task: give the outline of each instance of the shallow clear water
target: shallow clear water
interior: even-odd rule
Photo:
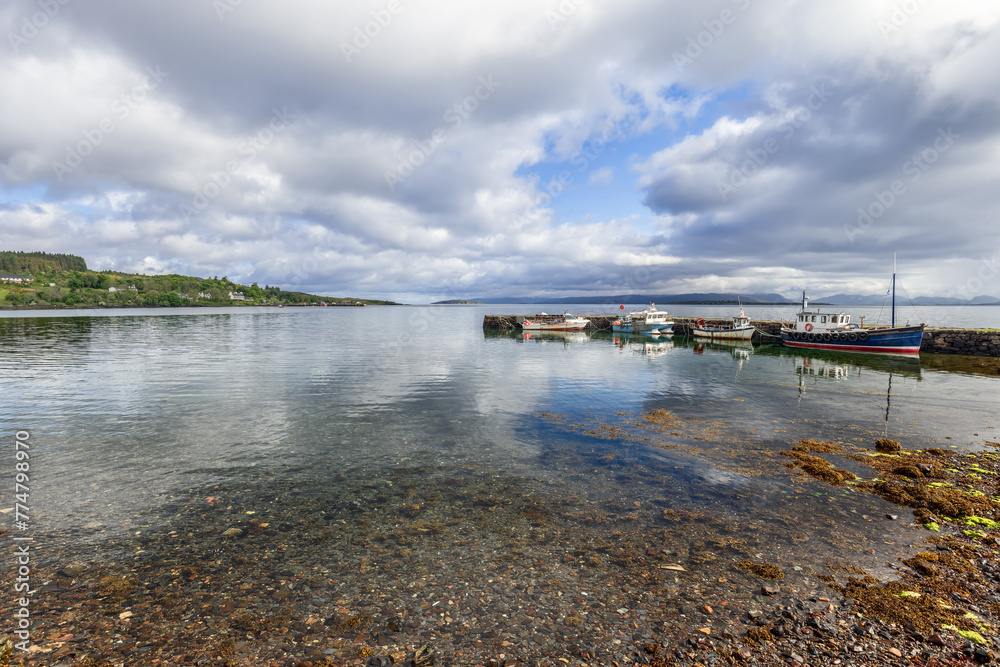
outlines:
[[[532,312],[535,308],[489,306],[97,311],[68,317],[10,313],[0,319],[0,370],[4,378],[2,428],[8,439],[17,430],[31,433],[33,526],[50,535],[95,542],[132,529],[193,488],[234,479],[273,480],[322,487],[324,480],[344,475],[371,478],[399,468],[435,470],[473,469],[560,486],[587,497],[643,500],[663,496],[678,510],[706,508],[727,517],[753,519],[775,511],[821,515],[836,497],[839,520],[850,524],[850,513],[880,512],[881,501],[794,477],[775,454],[805,438],[869,447],[885,435],[911,447],[976,448],[997,439],[1000,378],[928,369],[917,360],[795,351],[771,346],[699,345],[684,340],[637,338],[592,333],[522,335],[482,331],[484,313]],[[664,409],[679,419],[675,428],[644,432],[641,414]],[[870,538],[883,541],[899,528],[879,525]]]

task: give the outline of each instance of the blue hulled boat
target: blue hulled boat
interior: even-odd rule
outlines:
[[[652,302],[649,307],[640,311],[636,311],[614,321],[612,325],[613,332],[623,333],[643,333],[652,335],[663,334],[672,334],[674,322],[670,320],[666,311],[658,310]]]
[[[780,328],[783,344],[789,347],[846,351],[900,354],[919,354],[925,324],[897,327],[895,323],[895,268],[892,280],[892,304],[891,327],[865,328],[850,322],[850,315],[843,313],[824,313],[817,309],[809,311],[805,289],[802,298],[802,308],[792,326]]]

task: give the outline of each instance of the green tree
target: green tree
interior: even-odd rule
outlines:
[[[244,295],[249,299],[260,299],[264,297],[264,292],[255,281],[250,287],[244,289]]]

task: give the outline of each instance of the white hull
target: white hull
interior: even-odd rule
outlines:
[[[750,340],[756,328],[752,327],[737,329],[707,329],[697,328],[693,329],[693,337],[702,338],[717,340]]]
[[[569,313],[565,313],[562,317],[545,321],[537,321],[526,319],[520,324],[523,331],[580,331],[586,328],[590,323],[589,319],[577,317]],[[544,312],[542,316],[548,317]]]
[[[692,330],[692,335],[697,338],[703,338],[713,340],[724,340],[747,341],[751,339],[756,328],[751,324],[750,318],[746,316],[741,305],[739,316],[732,318],[732,325],[721,327],[709,327],[703,318],[694,319]]]
[[[584,329],[589,321],[584,321],[583,323],[567,322],[539,323],[541,322],[526,323],[522,325],[522,330],[527,331],[580,331]]]

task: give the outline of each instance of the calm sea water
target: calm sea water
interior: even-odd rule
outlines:
[[[74,312],[71,317],[42,312],[4,313],[0,320],[0,372],[4,378],[0,422],[8,444],[16,431],[30,432],[33,521],[38,530],[65,539],[92,540],[132,530],[141,519],[193,488],[237,476],[261,480],[294,478],[313,485],[337,474],[370,474],[399,467],[487,469],[500,475],[576,485],[580,494],[673,495],[679,508],[700,504],[720,512],[753,513],[786,503],[790,477],[780,457],[766,457],[805,438],[869,446],[884,435],[911,447],[977,448],[999,439],[1000,377],[932,369],[916,360],[795,351],[772,346],[700,345],[684,340],[635,338],[589,333],[524,335],[482,331],[484,313],[534,313],[546,307],[486,306],[482,307],[432,307],[176,309]],[[644,440],[613,437],[650,410],[667,410],[679,420],[677,429]],[[1000,310],[984,308],[927,309],[927,323],[990,327]],[[606,462],[616,456],[657,474],[637,480],[609,474]],[[731,315],[732,307],[672,307],[673,314]],[[784,317],[787,313],[747,308],[752,318]],[[9,487],[1,506],[14,505]],[[597,313],[596,308],[576,307],[578,313]],[[817,481],[815,494],[830,493]]]

